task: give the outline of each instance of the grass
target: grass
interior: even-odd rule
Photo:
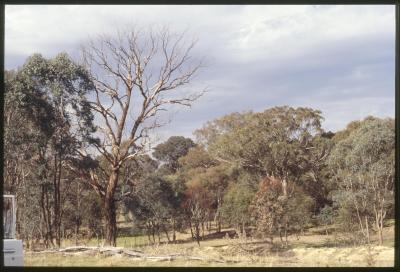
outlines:
[[[133,248],[153,246],[146,235],[133,235],[131,236],[121,236],[117,237],[116,241],[117,247]],[[96,246],[100,246],[104,244],[104,239],[99,239],[93,238],[91,239],[79,240],[77,245]],[[191,237],[190,233],[184,233],[176,232],[176,240],[186,240]],[[62,242],[61,247],[75,246],[76,244],[74,239],[64,239]],[[161,232],[160,238],[161,236],[161,243],[167,243],[168,240],[165,234]],[[156,242],[159,239],[155,236]],[[172,239],[172,235],[170,233],[170,239]]]
[[[125,236],[121,237],[117,237],[117,246],[123,247],[127,247],[131,248],[147,246],[149,245],[149,242],[147,236]],[[104,243],[104,239],[100,239],[92,238],[94,239],[85,240],[81,240],[77,243],[80,245],[85,244],[83,245],[90,246],[100,246]],[[61,247],[64,247],[75,246],[76,244],[74,240],[66,239],[62,241]]]
[[[200,256],[216,260],[231,261],[227,263],[219,263],[212,261],[188,261],[180,259],[169,261],[160,261],[142,260],[126,257],[116,256],[106,257],[102,255],[90,255],[83,253],[76,255],[64,255],[60,253],[25,253],[25,266],[147,266],[238,266],[242,267],[255,266],[269,267],[278,266],[369,266],[394,266],[394,228],[392,224],[384,229],[384,246],[365,246],[333,246],[328,242],[334,239],[333,235],[321,234],[318,229],[311,229],[299,237],[289,236],[289,248],[282,249],[278,247],[274,250],[264,250],[272,246],[266,241],[255,239],[230,239],[222,238],[205,240],[200,242],[200,246],[195,242],[189,240],[191,234],[177,233],[177,239],[186,242],[175,244],[148,245],[147,236],[125,237],[118,237],[117,246],[142,250],[149,256],[159,256],[177,253],[194,256]],[[97,246],[98,240],[90,240],[87,245]],[[279,237],[275,239],[278,246]],[[167,241],[164,236],[162,241]],[[371,237],[376,240],[375,236]]]

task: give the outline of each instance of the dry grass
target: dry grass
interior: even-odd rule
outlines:
[[[338,248],[301,248],[289,250],[281,253],[272,253],[259,256],[255,255],[242,253],[232,254],[224,254],[225,250],[215,250],[214,248],[206,247],[201,250],[194,250],[194,252],[202,254],[192,254],[196,256],[206,256],[210,258],[226,261],[226,263],[218,263],[206,260],[202,261],[187,260],[161,261],[146,261],[118,256],[105,257],[100,255],[92,256],[83,255],[73,256],[64,256],[60,253],[54,254],[25,255],[25,266],[129,266],[240,266],[244,267],[251,266],[271,267],[278,266],[303,266],[314,267],[352,266],[356,267],[361,266],[386,266],[390,267],[394,265],[394,248],[384,247],[374,247],[371,249],[373,258],[369,258],[368,248],[364,247]],[[166,251],[170,253],[182,250],[176,250],[166,249],[164,245],[158,252]]]
[[[326,246],[335,238],[331,235],[315,234],[319,232],[314,229],[309,231],[303,236],[289,238],[289,248],[280,248],[277,238],[276,246],[272,247],[267,241],[252,239],[228,239],[224,238],[202,241],[199,247],[196,242],[188,241],[184,243],[176,244],[147,245],[147,237],[136,238],[136,246],[133,246],[133,237],[119,238],[118,245],[130,248],[141,249],[149,256],[160,256],[178,254],[203,257],[207,260],[192,260],[188,261],[180,259],[169,261],[140,260],[133,258],[117,256],[106,257],[98,254],[92,256],[85,254],[63,256],[62,253],[41,254],[25,253],[25,266],[179,266],[183,267],[190,266],[238,266],[242,267],[257,266],[267,267],[284,266],[328,267],[339,266],[383,266],[390,267],[394,265],[394,229],[392,225],[384,230],[384,246],[348,246],[344,247]],[[188,239],[190,234],[179,234],[178,239]],[[216,259],[225,263],[215,262]]]

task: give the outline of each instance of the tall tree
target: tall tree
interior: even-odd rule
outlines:
[[[16,210],[17,218],[16,235],[26,241],[28,248],[33,237],[38,237],[41,232],[41,222],[40,213],[34,212],[40,210],[39,203],[39,192],[33,178],[35,169],[37,169],[37,165],[35,162],[35,154],[37,154],[37,148],[41,143],[43,139],[47,139],[45,131],[40,128],[34,120],[37,116],[33,114],[28,114],[24,106],[26,99],[25,95],[20,88],[16,87],[23,82],[17,79],[15,71],[5,71],[4,106],[4,130],[3,141],[4,149],[3,160],[4,164],[3,173],[3,189],[6,194],[12,194],[16,196],[17,204]],[[35,109],[37,104],[33,103],[30,109]],[[43,109],[43,116],[44,112],[50,113],[50,106],[48,112]],[[46,103],[41,98],[41,102]]]
[[[168,222],[172,215],[172,202],[174,193],[172,189],[171,184],[153,173],[147,173],[147,175],[142,178],[135,181],[133,186],[134,194],[124,198],[124,205],[127,211],[131,212],[135,219],[139,221],[145,225],[147,229],[149,238],[153,237],[153,243],[155,243],[155,234],[157,234],[159,243],[160,241],[160,233],[165,232],[169,242],[170,238],[168,234]]]
[[[371,226],[373,221],[373,228],[377,231],[380,245],[384,242],[382,233],[385,219],[388,211],[393,207],[394,199],[393,195],[394,177],[394,161],[395,144],[394,119],[382,119],[370,117],[360,122],[352,122],[353,126],[348,126],[347,130],[341,134],[346,136],[341,138],[335,146],[329,158],[329,164],[339,190],[335,193],[342,196],[337,199],[337,204],[355,219],[359,226],[360,230],[369,243],[370,224]]]
[[[286,189],[288,191],[284,193],[283,183],[277,179],[272,177],[267,177],[260,182],[259,190],[257,192],[250,207],[251,214],[255,221],[258,233],[264,236],[269,236],[272,244],[274,234],[279,234],[279,235],[283,243],[283,235],[286,237],[285,242],[287,246],[287,239],[289,231],[296,232],[302,230],[311,218],[311,207],[313,203],[312,199],[301,191],[301,187],[291,182]]]
[[[254,198],[255,192],[248,185],[243,182],[233,183],[229,186],[226,194],[224,195],[224,199],[221,210],[222,217],[227,220],[227,222],[236,227],[237,233],[242,233],[245,237],[245,226],[250,222],[249,207],[253,198]]]
[[[62,192],[62,177],[65,164],[78,156],[78,149],[85,145],[94,130],[92,123],[93,117],[85,96],[93,87],[88,74],[83,67],[76,64],[64,52],[51,59],[45,59],[39,54],[32,55],[14,75],[14,80],[9,83],[7,94],[10,110],[6,117],[7,123],[7,131],[11,130],[12,126],[10,120],[17,121],[16,117],[24,116],[29,123],[23,125],[27,130],[20,133],[20,142],[9,143],[14,147],[34,147],[31,151],[34,157],[31,161],[37,168],[31,172],[33,180],[38,180],[41,193],[40,201],[43,219],[47,230],[46,240],[52,244],[54,236],[59,247],[61,242]],[[28,158],[31,154],[25,154]],[[29,153],[27,149],[23,151]]]
[[[197,131],[198,138],[207,144],[209,151],[217,160],[235,165],[255,175],[256,181],[265,176],[276,176],[283,184],[283,190],[286,191],[285,187],[289,181],[298,182],[303,175],[309,175],[314,178],[327,155],[327,145],[322,141],[314,140],[322,135],[321,123],[322,117],[320,111],[307,108],[294,108],[286,106],[270,108],[260,113],[245,112],[241,114],[235,113],[228,115],[209,123],[203,128]]]
[[[106,178],[101,180],[92,170],[90,183],[103,200],[107,224],[106,243],[110,245],[116,245],[116,233],[117,235],[115,193],[120,177],[121,168],[126,161],[134,158],[148,147],[149,141],[149,133],[154,129],[163,125],[159,117],[161,112],[168,110],[168,106],[175,105],[190,106],[195,100],[199,98],[202,92],[190,93],[183,88],[189,84],[200,68],[200,63],[192,59],[191,54],[195,42],[186,42],[185,34],[173,34],[166,28],[154,31],[150,29],[137,30],[133,28],[120,32],[115,36],[102,35],[88,43],[83,49],[84,61],[91,72],[95,87],[94,99],[91,104],[92,108],[101,120],[98,125],[102,139],[93,145],[108,163],[108,167],[104,171]],[[178,93],[184,89],[185,93]]]

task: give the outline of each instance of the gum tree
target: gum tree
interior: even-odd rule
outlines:
[[[117,230],[115,193],[120,179],[121,169],[126,161],[133,159],[149,147],[149,134],[155,129],[165,124],[160,117],[160,113],[167,111],[171,105],[189,106],[200,97],[203,92],[189,92],[188,85],[201,67],[201,63],[193,59],[191,55],[195,42],[188,42],[184,34],[172,34],[166,27],[157,30],[132,28],[121,31],[115,36],[101,35],[87,43],[82,50],[85,63],[91,72],[95,87],[94,98],[91,103],[92,110],[97,114],[98,126],[98,131],[101,136],[99,141],[95,142],[94,146],[98,152],[107,162],[107,167],[101,170],[106,178],[100,178],[92,170],[90,176],[90,184],[102,199],[106,216],[106,244],[115,246]]]
[[[47,59],[38,54],[34,54],[27,59],[23,66],[13,73],[7,73],[7,78],[5,92],[6,96],[5,133],[5,143],[7,147],[5,154],[5,181],[6,189],[12,191],[18,196],[20,192],[30,196],[33,203],[28,203],[22,212],[30,219],[31,207],[40,205],[41,219],[45,229],[45,242],[53,244],[53,237],[59,247],[61,244],[61,226],[65,199],[63,195],[70,185],[66,180],[66,166],[79,157],[78,149],[87,143],[94,129],[92,125],[92,115],[85,95],[92,90],[93,85],[84,67],[74,63],[66,53],[61,53],[51,59]],[[24,196],[19,203],[25,203]]]
[[[386,216],[389,209],[393,208],[394,198],[393,194],[394,180],[394,156],[395,144],[394,119],[382,119],[370,117],[361,122],[355,123],[351,123],[352,127],[348,126],[348,135],[337,142],[329,158],[329,165],[337,182],[338,190],[336,195],[338,200],[336,201],[342,211],[345,210],[358,224],[361,232],[369,243],[370,225],[372,225],[378,234],[379,244],[382,245],[383,241],[382,233]],[[358,124],[355,129],[354,124]]]

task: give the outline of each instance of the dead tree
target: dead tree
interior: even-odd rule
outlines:
[[[91,102],[91,108],[102,121],[98,125],[98,131],[103,138],[93,144],[104,161],[109,165],[100,169],[102,173],[101,177],[95,171],[91,171],[90,184],[102,198],[106,216],[106,244],[115,246],[117,229],[116,222],[116,208],[115,194],[120,178],[121,168],[127,160],[133,159],[144,152],[149,146],[149,133],[167,122],[160,120],[160,113],[167,111],[171,105],[178,105],[189,106],[205,92],[203,91],[189,93],[184,87],[188,85],[201,66],[201,62],[194,61],[190,55],[196,42],[186,42],[185,33],[177,35],[171,33],[166,27],[155,31],[151,29],[145,30],[130,29],[126,31],[119,31],[116,36],[101,35],[96,39],[91,39],[82,51],[84,62],[91,72],[95,88],[94,98]]]

